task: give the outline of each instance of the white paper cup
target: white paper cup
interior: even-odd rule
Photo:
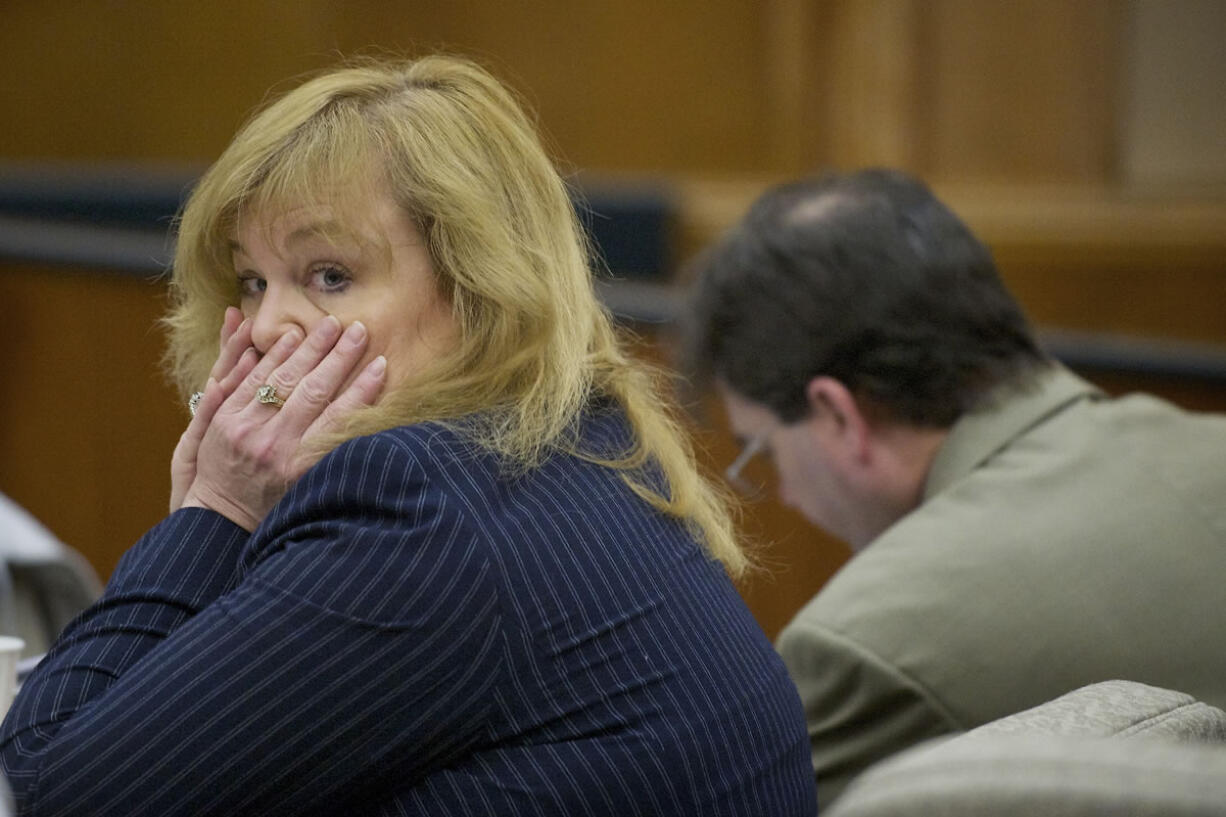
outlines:
[[[16,689],[17,664],[25,645],[22,639],[10,636],[0,636],[0,719],[4,716],[13,699]]]

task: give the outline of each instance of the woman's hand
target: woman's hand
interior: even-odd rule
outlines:
[[[261,360],[250,346],[250,325],[238,326],[226,340],[214,372],[198,406],[197,413],[176,450],[175,468],[182,473],[175,485],[185,484],[189,466],[194,472],[181,497],[180,507],[204,507],[217,511],[249,531],[254,530],[291,485],[322,455],[309,444],[314,437],[338,430],[345,417],[357,409],[372,404],[383,388],[387,364],[381,355],[370,363],[341,391],[362,358],[368,341],[366,328],[357,322],[342,333],[339,321],[330,316],[319,322],[306,339],[295,329],[281,338]],[[256,392],[263,384],[270,384],[285,401],[281,408],[257,401]]]
[[[251,345],[251,324],[244,320],[239,309],[231,307],[226,310],[220,334],[220,355],[211,370],[205,392],[215,390],[220,386],[227,397],[258,361],[258,357]],[[172,457],[170,509],[172,513],[182,505],[183,499],[195,478],[197,452],[209,422],[197,410],[180,438]]]

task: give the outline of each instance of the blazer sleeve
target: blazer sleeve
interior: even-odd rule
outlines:
[[[807,721],[820,810],[828,807],[860,772],[887,756],[926,739],[961,730],[953,717],[919,685],[898,669],[853,640],[801,615],[780,633],[776,645],[800,694]]]
[[[483,733],[501,664],[498,593],[484,552],[452,499],[433,488],[415,452],[389,434],[353,440],[330,454],[296,484],[251,538],[212,511],[181,510],[151,531],[123,559],[100,600],[69,628],[24,687],[0,734],[0,753],[21,813],[163,815],[336,813],[374,803],[467,752]]]

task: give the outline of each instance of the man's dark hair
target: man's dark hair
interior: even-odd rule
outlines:
[[[737,228],[697,259],[691,272],[696,279],[685,326],[688,367],[701,376],[715,376],[737,392],[768,407],[788,423],[808,414],[806,386],[814,376],[832,376],[891,419],[925,427],[948,427],[996,384],[1046,362],[1017,303],[1003,286],[989,251],[921,182],[896,170],[867,170],[776,186],[756,201]]]

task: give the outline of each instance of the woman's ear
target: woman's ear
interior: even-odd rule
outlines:
[[[840,455],[861,464],[866,462],[870,454],[871,426],[865,413],[850,390],[839,380],[826,376],[812,378],[805,389],[812,420],[815,424],[819,438],[830,453]]]

